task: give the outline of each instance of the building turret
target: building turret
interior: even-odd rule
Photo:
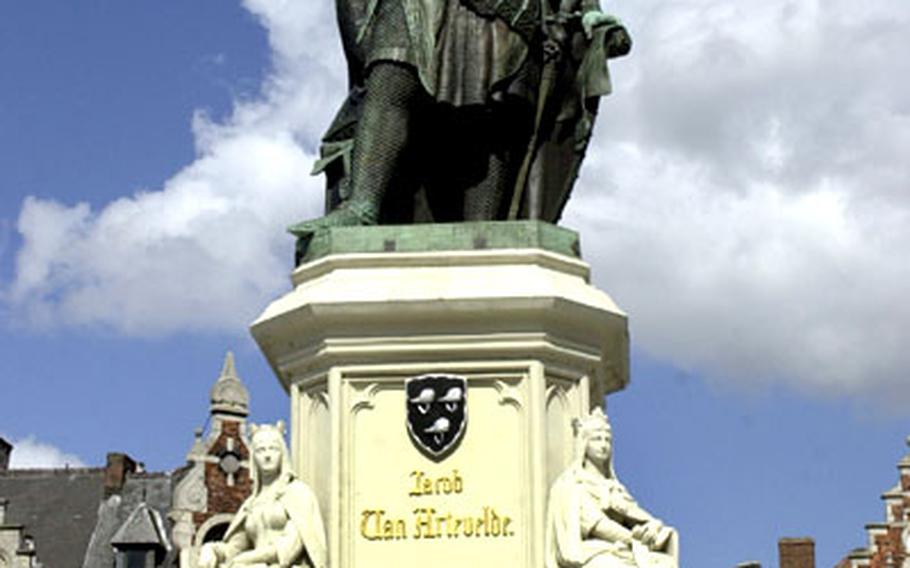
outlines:
[[[210,411],[208,432],[198,428],[194,433],[194,441],[187,456],[188,466],[175,487],[172,508],[169,515],[173,523],[172,540],[179,552],[181,566],[193,566],[200,547],[205,542],[219,539],[224,533],[233,515],[251,492],[251,480],[249,468],[249,443],[246,431],[246,419],[249,414],[249,394],[236,370],[233,353],[227,352],[221,372],[210,391]]]
[[[226,414],[246,418],[249,414],[249,394],[236,372],[233,352],[229,351],[226,355],[221,374],[211,390],[210,395],[212,415]]]

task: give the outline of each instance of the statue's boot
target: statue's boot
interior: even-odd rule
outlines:
[[[378,206],[366,200],[351,200],[343,203],[329,213],[319,218],[301,222],[287,227],[289,232],[299,238],[310,237],[320,230],[335,227],[373,225],[377,224],[379,215]]]

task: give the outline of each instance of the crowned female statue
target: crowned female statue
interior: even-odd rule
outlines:
[[[665,525],[639,506],[616,476],[612,465],[612,432],[606,416],[599,407],[587,417],[574,423],[576,456],[573,464],[554,482],[549,496],[546,547],[546,568],[678,568],[678,536],[675,530]]]
[[[327,568],[327,558],[324,528],[317,501],[311,489],[292,473],[288,449],[283,436],[283,422],[273,425],[253,426],[251,443],[252,449],[252,494],[243,504],[228,527],[222,542],[205,544],[201,550],[198,567],[206,568]]]

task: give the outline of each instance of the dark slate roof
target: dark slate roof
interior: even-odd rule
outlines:
[[[46,568],[81,568],[83,555],[96,524],[98,507],[103,497],[103,468],[74,469],[14,470],[0,472],[0,498],[8,498],[7,522],[11,524],[24,525],[24,533],[34,537],[38,558]]]
[[[137,520],[134,514],[138,510],[154,509],[165,526],[156,529],[163,540],[162,545],[167,549],[172,545],[166,540],[171,528],[166,518],[171,504],[171,476],[164,473],[135,473],[129,475],[120,494],[112,495],[102,502],[99,510],[97,526],[85,553],[84,560],[79,566],[90,568],[114,566],[114,552],[111,542],[123,531],[131,531],[128,525]]]

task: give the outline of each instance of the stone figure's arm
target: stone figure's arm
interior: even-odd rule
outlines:
[[[605,26],[612,26],[621,25],[618,18],[612,15],[602,12],[598,9],[583,10],[582,21],[582,25],[585,35],[588,39],[593,39],[595,29]]]
[[[238,531],[227,540],[222,542],[205,543],[200,551],[199,564],[199,568],[216,568],[224,563],[228,563],[236,556],[250,547],[248,539],[243,531]]]
[[[622,524],[630,528],[632,538],[644,544],[652,549],[662,548],[666,543],[669,533],[663,522],[656,518],[638,504],[625,488],[621,487],[618,494],[614,497],[618,500],[617,512],[622,514]]]
[[[294,521],[290,520],[282,535],[276,540],[275,547],[279,566],[283,567],[294,565],[303,555],[305,546],[300,536],[301,532],[294,526]]]
[[[588,537],[609,542],[613,542],[625,544],[631,543],[634,534],[627,528],[618,522],[612,519],[608,516],[604,515],[596,524],[592,529]]]
[[[237,532],[221,544],[225,560],[229,561],[244,551],[250,549],[252,544],[244,531],[241,530]]]
[[[268,546],[260,547],[237,554],[228,565],[230,567],[236,567],[254,564],[274,564],[278,562],[278,556],[276,547],[269,544]]]
[[[218,548],[217,545],[221,543],[207,543],[202,546],[197,563],[198,568],[217,568],[218,564],[223,560],[219,556]]]

